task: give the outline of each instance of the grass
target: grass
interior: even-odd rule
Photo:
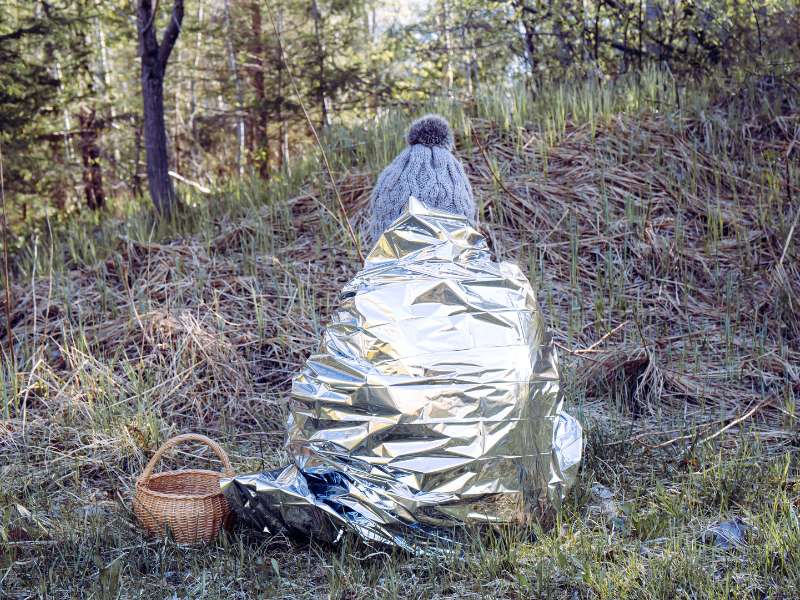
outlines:
[[[40,224],[37,235],[15,255],[12,324],[17,362],[0,368],[0,596],[13,598],[222,597],[337,598],[792,598],[800,596],[800,477],[797,396],[800,391],[800,325],[796,316],[800,285],[796,223],[800,186],[792,142],[799,123],[794,100],[772,84],[677,86],[668,75],[654,71],[613,85],[594,82],[541,88],[533,98],[516,89],[486,91],[470,102],[436,101],[426,108],[449,116],[488,231],[499,254],[524,266],[533,282],[561,349],[568,408],[586,424],[588,446],[580,478],[551,529],[469,531],[465,552],[442,559],[414,558],[347,539],[334,548],[263,538],[238,530],[207,547],[186,548],[142,536],[129,509],[133,481],[160,443],[177,432],[196,430],[221,440],[241,473],[286,463],[281,443],[289,381],[317,341],[340,288],[359,268],[352,245],[330,214],[335,199],[313,154],[270,182],[237,182],[209,197],[186,196],[189,207],[174,223],[152,224],[146,206],[121,202],[103,222],[84,215],[68,225]],[[373,178],[400,148],[409,115],[391,113],[374,122],[334,128],[325,139],[340,190],[355,227],[361,226]],[[744,544],[723,549],[709,529],[736,517],[748,526]],[[206,455],[187,450],[172,455],[167,464],[205,464]]]

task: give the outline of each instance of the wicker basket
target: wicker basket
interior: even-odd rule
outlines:
[[[234,475],[228,456],[216,442],[202,435],[189,433],[172,438],[160,447],[149,462],[141,476],[136,482],[133,509],[142,526],[152,535],[166,534],[167,529],[178,543],[206,542],[215,538],[223,525],[228,526],[231,515],[229,506],[220,488],[220,478]],[[205,470],[191,469],[152,474],[154,467],[168,449],[187,441],[198,441],[210,447],[223,463],[223,473]]]

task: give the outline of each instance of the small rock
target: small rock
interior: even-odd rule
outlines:
[[[610,518],[614,518],[619,516],[619,509],[613,497],[614,493],[608,488],[598,483],[594,483],[591,489],[591,494],[593,502],[587,508],[590,514],[598,514]]]

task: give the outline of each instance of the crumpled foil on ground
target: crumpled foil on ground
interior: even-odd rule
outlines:
[[[293,464],[273,471],[235,477],[222,483],[228,500],[242,518],[266,532],[302,533],[333,542],[344,530],[356,531],[362,538],[410,549],[437,543],[444,528],[463,523],[525,523],[558,506],[575,476],[582,453],[582,431],[578,422],[562,410],[557,357],[530,284],[516,264],[494,261],[483,237],[460,216],[432,210],[411,197],[407,211],[381,237],[361,270],[344,288],[318,351],[293,381],[287,441]]]

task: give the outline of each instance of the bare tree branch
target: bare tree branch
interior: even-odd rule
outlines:
[[[42,35],[48,33],[48,28],[46,23],[42,22],[38,22],[28,27],[21,27],[12,32],[6,34],[0,35],[0,42],[3,42],[14,39],[18,39],[26,35]]]
[[[183,0],[175,0],[173,6],[172,14],[168,25],[165,31],[157,54],[163,70],[165,68],[171,52],[176,42],[180,32],[184,13],[184,4]]]
[[[153,12],[154,8],[151,0],[139,0],[137,8],[138,33],[139,41],[139,50],[143,61],[147,64],[153,64],[158,54],[159,48],[153,24]]]

